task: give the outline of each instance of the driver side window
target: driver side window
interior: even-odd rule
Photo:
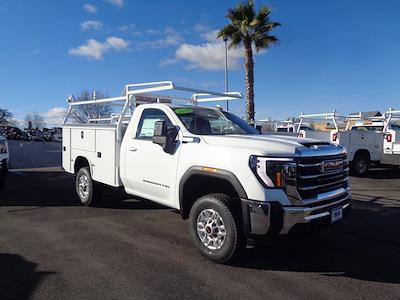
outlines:
[[[147,140],[151,140],[153,137],[154,133],[155,123],[158,121],[165,121],[168,128],[169,127],[174,125],[172,123],[166,114],[161,110],[160,109],[148,108],[143,111],[142,114],[137,130],[135,139]]]

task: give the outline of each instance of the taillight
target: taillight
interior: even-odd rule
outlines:
[[[333,133],[332,137],[332,141],[336,142],[338,138],[338,133]]]
[[[304,137],[303,133],[298,133],[297,136],[299,138],[303,138]]]
[[[387,135],[386,133],[386,141],[390,143],[392,142],[392,134],[388,133]]]

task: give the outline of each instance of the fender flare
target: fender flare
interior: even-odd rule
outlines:
[[[183,193],[185,184],[192,176],[197,175],[212,177],[225,180],[231,184],[240,198],[248,199],[247,194],[245,190],[240,182],[235,175],[231,172],[226,170],[218,169],[214,172],[208,172],[204,170],[202,166],[192,166],[187,170],[181,178],[179,185],[179,198],[180,210],[182,214],[183,200]]]

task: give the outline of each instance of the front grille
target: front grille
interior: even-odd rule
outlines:
[[[341,154],[341,155],[318,157],[305,157],[297,159],[297,189],[300,196],[304,200],[316,198],[318,194],[332,191],[341,188],[348,188],[348,179],[349,167],[346,154]],[[324,170],[325,162],[329,161],[343,161],[343,167],[336,170]]]

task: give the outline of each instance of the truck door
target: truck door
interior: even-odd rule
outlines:
[[[135,136],[131,137],[127,137],[127,143],[125,151],[126,179],[128,182],[128,188],[138,195],[169,206],[174,206],[174,195],[176,183],[176,177],[178,161],[180,151],[180,147],[172,154],[164,152],[161,146],[152,142],[154,131],[155,121],[166,121],[168,126],[174,126],[171,120],[163,110],[156,108],[146,108],[143,111],[138,124]]]

